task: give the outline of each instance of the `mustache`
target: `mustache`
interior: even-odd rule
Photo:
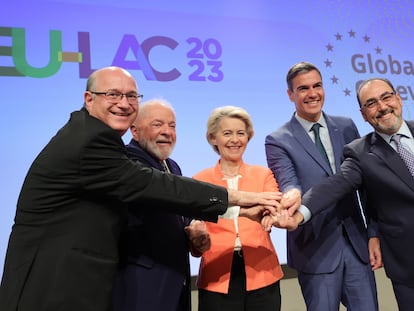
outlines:
[[[389,113],[393,113],[394,110],[392,108],[388,108],[388,109],[380,111],[377,115],[376,118],[380,118],[385,115]]]

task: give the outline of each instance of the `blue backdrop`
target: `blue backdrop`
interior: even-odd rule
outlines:
[[[164,0],[59,0],[29,1],[15,0],[2,5],[0,24],[0,89],[1,98],[0,129],[3,139],[0,157],[0,195],[1,199],[0,222],[0,270],[2,267],[20,188],[30,164],[44,145],[67,120],[70,112],[81,107],[87,77],[93,69],[111,65],[123,66],[134,75],[145,98],[162,97],[170,101],[176,110],[178,142],[172,157],[182,166],[184,175],[190,176],[202,169],[215,164],[217,157],[205,140],[205,126],[207,118],[213,108],[224,105],[242,106],[250,113],[254,123],[255,134],[245,154],[245,162],[266,165],[264,146],[265,136],[288,120],[294,111],[294,105],[287,99],[285,77],[290,66],[299,61],[309,61],[321,68],[326,93],[325,112],[353,117],[362,135],[370,131],[370,126],[362,121],[355,98],[355,86],[357,81],[374,76],[386,77],[392,80],[405,102],[404,113],[406,118],[411,118],[414,100],[413,61],[414,4],[410,1],[389,1],[385,0],[365,1],[317,0],[313,1],[243,0],[176,1]],[[272,235],[281,263],[286,263],[285,231],[273,229]],[[192,262],[192,275],[198,272],[197,260]],[[128,133],[124,138],[126,142],[131,138]]]

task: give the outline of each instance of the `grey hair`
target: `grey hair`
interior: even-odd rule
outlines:
[[[247,111],[240,107],[232,106],[223,106],[217,108],[212,111],[208,119],[207,124],[207,128],[206,137],[208,142],[216,153],[219,153],[217,146],[213,144],[212,140],[217,132],[219,123],[224,117],[236,118],[244,122],[246,126],[246,130],[248,137],[248,141],[253,137],[254,133],[253,125],[250,116]]]

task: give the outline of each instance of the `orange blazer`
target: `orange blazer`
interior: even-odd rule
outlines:
[[[239,236],[241,241],[245,264],[246,276],[246,290],[249,291],[265,287],[276,282],[283,277],[283,273],[269,233],[263,230],[260,224],[245,217],[238,217]],[[234,221],[233,219],[219,219],[217,223],[206,222],[208,231],[211,239],[211,248],[202,255],[197,283],[198,287],[207,290],[227,294],[228,292],[232,260],[234,252],[234,247],[236,235]],[[272,173],[269,168],[242,163],[240,170],[241,177],[238,184],[238,190],[258,192],[269,191],[279,191],[278,186]],[[227,181],[223,179],[223,175],[217,162],[216,167],[208,168],[198,173],[193,177],[196,179],[227,187]]]

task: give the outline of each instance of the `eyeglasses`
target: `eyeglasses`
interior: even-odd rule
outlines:
[[[90,91],[90,93],[97,95],[104,95],[108,100],[113,101],[121,101],[124,96],[125,96],[127,100],[130,104],[134,104],[140,102],[143,97],[143,95],[142,94],[132,93],[121,93],[116,91],[98,92]]]
[[[394,96],[397,93],[393,92],[386,92],[377,99],[375,98],[368,100],[365,104],[361,106],[361,109],[366,109],[371,110],[376,109],[380,101],[383,103],[387,104],[389,103],[393,100]]]

